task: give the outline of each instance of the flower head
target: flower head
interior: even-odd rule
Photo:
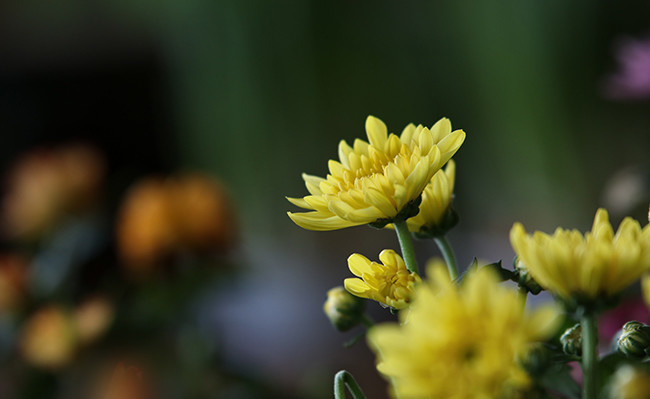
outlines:
[[[455,177],[455,164],[453,160],[449,160],[445,169],[436,172],[429,184],[425,188],[422,195],[422,201],[419,208],[419,213],[415,216],[407,220],[407,224],[410,231],[424,235],[442,235],[457,222],[457,217],[451,211],[451,204],[453,196]]]
[[[332,230],[373,223],[384,225],[396,219],[404,220],[417,213],[417,202],[426,186],[435,174],[455,153],[463,143],[466,134],[461,130],[452,131],[450,121],[445,118],[438,121],[431,129],[421,126],[408,125],[399,136],[388,133],[386,125],[378,119],[370,115],[366,121],[366,130],[369,142],[357,138],[352,147],[342,140],[339,145],[339,162],[330,159],[328,166],[330,173],[324,178],[303,174],[303,178],[310,195],[303,198],[287,198],[291,203],[309,211],[300,213],[287,213],[297,225],[310,230]]]
[[[577,231],[558,228],[552,236],[536,231],[533,236],[527,235],[522,225],[517,222],[513,227],[510,234],[511,243],[520,260],[527,266],[531,275],[541,286],[566,299],[575,299],[592,301],[598,298],[608,298],[620,292],[650,269],[650,227],[641,228],[639,223],[630,218],[625,218],[615,235],[609,222],[607,211],[600,208],[596,214],[592,230],[584,235]]]
[[[419,275],[408,271],[402,258],[394,250],[383,250],[378,257],[382,263],[373,262],[359,254],[353,254],[348,259],[349,270],[359,278],[347,278],[344,282],[345,289],[357,296],[374,300],[384,305],[397,309],[407,308],[413,294],[415,285],[421,281]]]
[[[378,370],[390,379],[394,396],[402,398],[493,398],[506,396],[527,386],[530,379],[516,359],[526,354],[534,341],[548,337],[555,331],[557,318],[555,308],[550,305],[539,309],[532,315],[525,315],[524,304],[515,291],[500,284],[494,272],[486,268],[469,273],[460,287],[452,283],[445,269],[440,267],[430,271],[431,281],[417,286],[414,299],[408,311],[400,313],[402,325],[391,324],[379,325],[369,331],[368,341],[379,357]]]

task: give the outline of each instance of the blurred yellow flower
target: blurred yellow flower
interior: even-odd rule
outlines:
[[[400,135],[388,134],[386,125],[379,119],[369,115],[365,125],[369,143],[358,138],[351,147],[344,141],[340,141],[338,154],[340,162],[330,160],[328,165],[330,173],[324,178],[303,174],[303,178],[310,195],[300,198],[287,198],[295,205],[309,211],[298,213],[287,212],[289,216],[298,226],[311,230],[332,230],[373,223],[384,224],[399,218],[405,219],[417,213],[417,200],[435,173],[454,155],[465,139],[465,133],[461,130],[452,131],[450,121],[444,117],[430,128],[409,124]]]
[[[629,365],[624,365],[619,367],[612,377],[612,382],[610,386],[609,398],[614,399],[635,399],[650,398],[650,374],[648,371]]]
[[[344,284],[346,290],[357,296],[374,300],[384,305],[397,309],[407,308],[413,294],[415,285],[421,281],[419,275],[408,271],[402,258],[394,250],[383,250],[378,257],[382,263],[373,262],[359,254],[353,254],[348,259],[349,270],[359,278],[346,278]]]
[[[445,220],[451,205],[453,194],[455,179],[455,164],[453,160],[449,160],[445,169],[437,171],[430,183],[426,186],[422,195],[422,201],[417,215],[407,220],[407,224],[410,231],[426,235],[442,235],[449,227],[453,227],[457,219],[452,221],[452,226],[446,226]]]
[[[22,331],[20,349],[26,361],[34,366],[49,369],[57,369],[68,365],[74,357],[77,346],[77,338],[73,318],[69,312],[57,306],[51,306],[39,310],[26,321]]]
[[[520,260],[524,263],[535,280],[543,287],[564,298],[590,301],[596,298],[608,298],[620,292],[650,269],[650,227],[641,228],[638,222],[630,218],[625,218],[615,235],[609,222],[607,210],[599,209],[596,214],[591,232],[584,235],[575,230],[556,229],[552,236],[537,231],[531,236],[527,235],[522,225],[517,222],[513,227],[510,234],[511,243]]]
[[[515,291],[500,284],[494,272],[486,268],[469,273],[460,287],[452,283],[444,267],[437,267],[429,271],[430,281],[417,285],[416,294],[408,312],[400,312],[401,325],[391,324],[380,325],[370,329],[368,337],[369,343],[378,356],[378,370],[390,380],[393,397],[404,398],[424,398],[489,399],[508,396],[526,387],[531,380],[516,360],[520,356],[525,355],[535,341],[547,338],[556,330],[558,320],[556,307],[549,305],[539,308],[531,315],[526,315],[524,311],[525,304]]]

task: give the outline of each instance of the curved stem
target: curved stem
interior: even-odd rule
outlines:
[[[408,270],[413,273],[418,273],[418,267],[412,238],[407,226],[406,221],[400,221],[393,224],[397,233],[398,238],[400,245],[404,261]]]
[[[597,368],[598,355],[597,351],[598,335],[596,315],[593,313],[587,313],[581,318],[582,336],[582,358],[583,380],[583,390],[582,399],[597,399],[597,385],[598,381]]]
[[[454,280],[458,277],[458,269],[454,252],[450,244],[444,235],[440,237],[435,237],[434,239],[442,254],[446,262],[451,279]]]
[[[346,399],[345,388],[347,387],[352,395],[353,399],[366,399],[366,397],[361,389],[351,374],[345,370],[341,370],[335,375],[334,380],[334,395],[335,399]]]

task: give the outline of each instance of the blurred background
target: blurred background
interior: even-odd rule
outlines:
[[[458,155],[455,206],[462,220],[449,236],[462,266],[474,258],[510,263],[513,256],[507,233],[515,220],[530,228],[551,231],[557,226],[589,229],[597,206],[606,206],[617,224],[626,214],[646,223],[650,193],[650,3],[641,1],[490,1],[478,3],[394,1],[95,1],[65,0],[51,3],[28,1],[0,3],[0,112],[3,233],[0,249],[0,398],[89,398],[96,379],[119,362],[133,362],[147,372],[160,398],[329,398],[334,372],[344,368],[353,373],[370,398],[386,397],[386,385],[374,370],[374,359],[363,341],[347,349],[342,344],[360,331],[339,334],[321,311],[327,290],[350,276],[345,259],[355,251],[375,260],[383,248],[399,249],[393,232],[363,227],[324,233],[301,230],[285,214],[294,209],[283,197],[305,195],[301,172],[325,176],[328,159],[336,157],[338,141],[364,137],[365,116],[376,115],[398,134],[407,123],[430,125],[445,115],[468,136]],[[420,262],[439,254],[432,242],[416,242]],[[368,310],[377,320],[394,318],[373,302]]]

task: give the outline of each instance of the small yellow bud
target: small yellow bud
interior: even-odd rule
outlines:
[[[637,321],[631,321],[624,324],[617,342],[618,351],[631,358],[636,358],[640,359],[644,358],[648,355],[646,351],[650,348],[650,327]]]
[[[363,315],[365,307],[365,302],[359,298],[350,294],[340,285],[329,290],[327,294],[327,299],[324,305],[324,311],[332,324],[340,331],[346,331],[359,324]]]
[[[582,328],[580,324],[577,324],[572,327],[568,329],[564,332],[560,338],[560,342],[563,350],[565,354],[571,355],[580,356],[582,351]]]

